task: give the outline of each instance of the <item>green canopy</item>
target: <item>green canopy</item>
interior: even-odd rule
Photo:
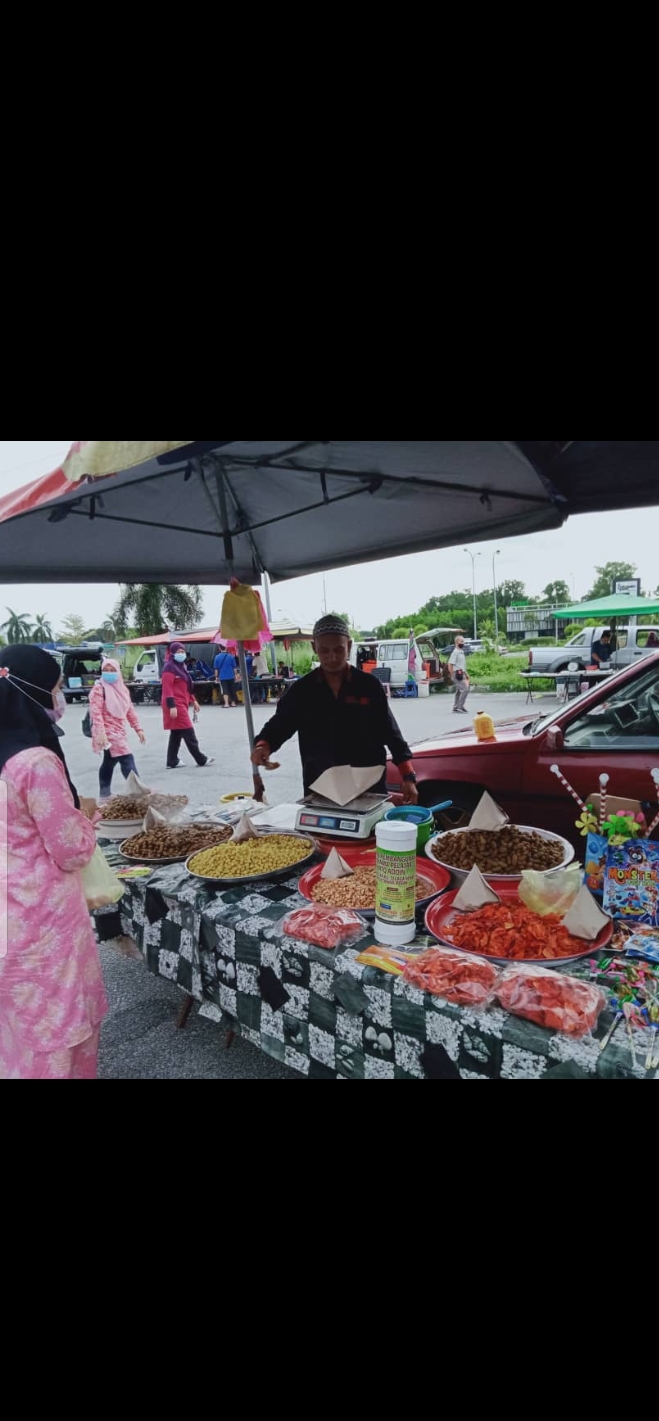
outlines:
[[[551,614],[557,619],[580,620],[601,616],[605,619],[620,616],[634,617],[659,613],[659,597],[650,598],[622,595],[614,595],[609,597],[595,600],[557,611]]]

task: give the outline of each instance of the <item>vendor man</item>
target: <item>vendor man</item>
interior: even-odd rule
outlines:
[[[348,765],[358,767],[382,766],[382,777],[373,787],[374,792],[386,790],[386,746],[402,776],[404,801],[413,805],[419,801],[410,751],[392,714],[382,685],[376,677],[353,668],[349,661],[352,644],[348,625],[334,614],[321,619],[314,628],[313,645],[320,667],[290,687],[280,702],[275,715],[265,726],[252,756],[254,765],[263,766],[286,741],[299,734],[305,794],[322,774],[332,768]]]
[[[593,643],[592,648],[592,657],[593,663],[599,667],[605,668],[611,658],[613,650],[613,645],[611,632],[607,630],[603,632],[601,638]]]

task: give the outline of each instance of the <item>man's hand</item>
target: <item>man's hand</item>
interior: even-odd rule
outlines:
[[[408,805],[414,805],[418,804],[419,798],[417,785],[414,781],[405,779],[402,784],[403,804]]]
[[[259,768],[265,768],[270,760],[271,750],[267,744],[261,743],[255,747],[251,757],[253,765]]]

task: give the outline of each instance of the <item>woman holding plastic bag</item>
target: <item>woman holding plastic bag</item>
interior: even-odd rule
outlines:
[[[98,953],[80,874],[96,855],[96,834],[90,821],[96,810],[95,800],[80,800],[70,780],[54,722],[60,720],[66,704],[61,693],[61,671],[55,659],[35,646],[16,646],[0,652],[0,775],[7,792],[7,819],[0,829],[0,853],[7,852],[7,952],[0,959],[0,1079],[95,1079],[101,1022],[108,1010]]]
[[[92,689],[89,699],[92,728],[92,747],[95,753],[104,754],[99,776],[101,800],[109,798],[115,768],[119,763],[124,779],[128,779],[131,773],[137,773],[137,767],[128,742],[128,731],[129,725],[135,731],[142,745],[146,743],[145,736],[127,687],[124,682],[119,663],[109,658],[103,662],[101,679]]]

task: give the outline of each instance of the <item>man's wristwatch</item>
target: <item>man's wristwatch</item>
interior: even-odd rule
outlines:
[[[402,776],[403,782],[410,782],[415,784],[419,783],[418,782],[416,774],[414,772],[410,773],[407,773]]]

